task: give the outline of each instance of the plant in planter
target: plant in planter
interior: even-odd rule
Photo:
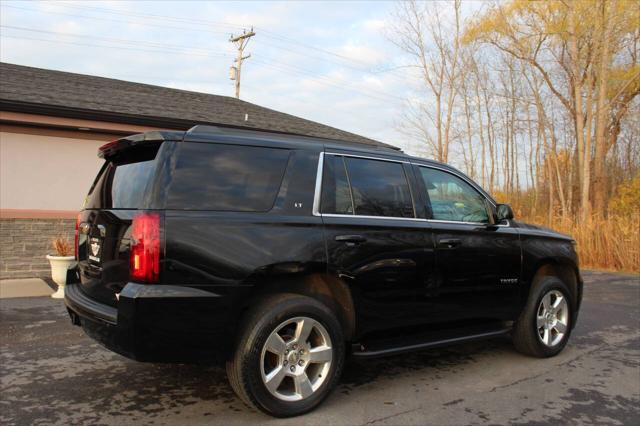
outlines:
[[[64,288],[67,278],[67,271],[75,266],[76,262],[73,248],[67,239],[61,236],[56,238],[51,242],[54,249],[54,254],[46,256],[50,263],[51,267],[52,280],[58,285],[58,290],[50,296],[54,298],[64,298]]]

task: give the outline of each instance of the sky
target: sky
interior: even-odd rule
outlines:
[[[234,97],[234,82],[229,79],[229,71],[237,52],[229,38],[253,27],[256,33],[244,52],[252,56],[242,64],[241,99],[399,146],[409,153],[418,152],[417,142],[408,140],[400,131],[402,112],[407,98],[415,91],[417,81],[404,66],[410,62],[388,38],[394,3],[382,1],[360,2],[243,2],[97,1],[87,2],[9,1],[1,0],[0,5],[0,60],[4,62],[113,78]]]

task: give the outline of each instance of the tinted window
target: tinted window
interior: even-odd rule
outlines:
[[[134,209],[143,208],[146,204],[145,198],[153,185],[154,177],[157,167],[157,160],[158,146],[127,150],[115,160],[107,161],[101,170],[87,198],[85,208],[113,208]]]
[[[352,191],[355,210],[356,215],[414,218],[413,204],[410,191],[402,164],[394,162],[345,157],[345,161]]]
[[[284,149],[200,143],[184,143],[180,148],[169,193],[167,208],[179,209],[211,210],[230,211],[269,211],[272,207],[280,187],[289,156],[289,151]]]
[[[353,214],[353,206],[343,158],[330,155],[324,156],[324,165],[322,186],[321,213],[343,214]]]
[[[424,167],[420,167],[420,172],[423,180],[428,192],[433,219],[455,221],[489,223],[489,218],[484,197],[471,186],[463,180],[449,173],[434,169]]]

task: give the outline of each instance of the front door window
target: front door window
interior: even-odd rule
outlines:
[[[427,191],[431,212],[431,218],[435,220],[480,223],[489,223],[489,216],[485,199],[482,195],[466,182],[453,174],[443,171],[426,167],[420,167],[420,173]]]

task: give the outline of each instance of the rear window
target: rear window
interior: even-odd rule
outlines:
[[[289,158],[289,150],[260,147],[199,143],[183,143],[180,147],[178,157],[173,174],[167,202],[167,208],[174,209],[263,212],[270,210],[278,193]]]
[[[102,168],[87,197],[85,208],[92,209],[96,208],[105,209],[136,209],[143,208],[146,204],[146,197],[150,192],[157,166],[158,145],[136,150],[129,150],[121,158],[108,160]]]

